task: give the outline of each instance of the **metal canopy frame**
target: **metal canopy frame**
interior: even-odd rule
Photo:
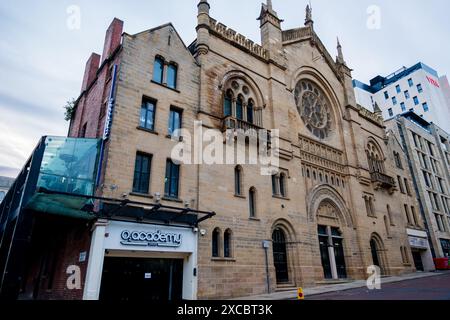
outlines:
[[[53,191],[42,188],[38,188],[37,193],[52,195],[58,195],[86,199],[87,201],[91,200],[91,203],[87,203],[79,210],[92,215],[92,218],[127,221],[131,222],[150,223],[150,221],[158,221],[167,224],[180,223],[189,225],[196,228],[202,222],[214,217],[217,213],[213,212],[164,205],[160,203],[151,204],[142,202],[134,201],[127,199],[117,199],[100,197]],[[99,201],[100,205],[96,206],[94,201]]]

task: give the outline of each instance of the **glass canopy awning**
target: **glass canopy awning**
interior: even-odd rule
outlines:
[[[56,137],[44,137],[43,150],[41,150],[41,163],[33,167],[39,168],[39,172],[33,175],[38,177],[35,190],[24,205],[24,208],[33,210],[34,212],[87,220],[92,220],[100,218],[143,222],[156,221],[168,224],[177,223],[197,226],[200,222],[212,217],[216,213],[183,208],[167,206],[158,203],[154,204],[143,203],[120,199],[109,199],[94,196],[101,141],[97,139],[87,139]]]

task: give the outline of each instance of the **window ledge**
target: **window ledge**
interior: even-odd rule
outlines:
[[[281,196],[282,195],[272,195],[273,198],[284,200],[290,200],[290,198]]]
[[[180,93],[180,91],[176,89],[170,87],[166,84],[164,84],[157,82],[153,80],[151,80],[151,83],[155,84],[170,90],[175,92]]]
[[[260,222],[262,220],[257,218],[251,217],[250,217],[249,220],[252,221]]]
[[[211,261],[216,262],[236,262],[236,259],[234,258],[229,258],[217,257],[213,257],[212,259],[211,257]]]
[[[178,137],[175,137],[169,134],[165,136],[167,137],[166,138],[173,140],[178,140],[178,142],[183,142],[183,138],[182,136]]]
[[[183,203],[183,201],[182,200],[178,198],[174,198],[165,196],[165,197],[162,198],[163,201],[166,201],[179,203]]]
[[[152,199],[154,198],[151,194],[139,193],[135,192],[131,192],[130,195],[131,196],[139,197],[144,198]]]
[[[237,194],[234,194],[234,197],[242,199],[246,199],[246,196]]]
[[[141,131],[142,131],[156,135],[158,135],[160,134],[155,131],[150,129],[149,129],[138,126],[137,129]]]

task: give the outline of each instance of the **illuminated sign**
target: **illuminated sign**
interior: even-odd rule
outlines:
[[[428,76],[426,77],[429,83],[438,88],[440,88],[440,86],[438,82],[439,81],[437,81],[432,78]]]
[[[155,247],[180,247],[182,243],[182,235],[179,233],[166,233],[159,230],[152,232],[143,232],[123,230],[121,234],[121,244],[127,246],[141,246],[148,247],[146,246]]]

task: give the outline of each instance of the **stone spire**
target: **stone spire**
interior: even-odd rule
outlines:
[[[258,19],[261,23],[261,26],[267,22],[269,22],[273,24],[277,27],[281,29],[281,22],[284,20],[279,19],[276,11],[273,10],[272,2],[271,0],[267,0],[267,4],[263,3],[262,6],[260,15]]]
[[[342,47],[340,43],[339,38],[337,38],[337,50],[338,54],[337,59],[337,63],[341,64],[345,64],[344,55],[343,57]]]
[[[375,102],[374,107],[374,113],[378,115],[381,115],[382,113],[382,111],[377,102]]]
[[[207,0],[200,0],[198,5],[197,28],[197,50],[199,55],[203,55],[208,53],[209,49],[209,31],[210,15],[209,17],[210,10],[210,6]]]
[[[267,3],[263,3],[262,6],[260,15],[258,19],[260,21],[261,39],[261,43],[264,49],[268,51],[270,59],[278,62],[282,60],[283,53],[282,46],[282,35],[281,22],[284,21],[278,18],[277,12],[273,9],[271,0],[267,0]]]
[[[312,28],[314,21],[313,23],[312,14],[312,7],[309,3],[306,8],[306,15],[305,22],[305,26],[311,26]]]

